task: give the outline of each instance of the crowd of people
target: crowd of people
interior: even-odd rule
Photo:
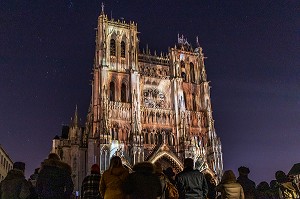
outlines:
[[[120,157],[116,156],[111,158],[109,167],[101,176],[99,165],[95,164],[91,166],[91,174],[85,177],[82,183],[80,198],[85,199],[295,199],[300,197],[300,193],[297,185],[282,170],[275,173],[276,180],[272,180],[270,183],[263,181],[256,186],[254,182],[247,177],[250,172],[249,168],[243,166],[238,169],[239,175],[237,179],[232,169],[225,171],[220,182],[217,184],[213,176],[208,173],[204,174],[198,170],[194,169],[194,161],[190,158],[184,159],[184,169],[176,175],[171,167],[164,170],[159,162],[153,164],[149,162],[141,162],[134,165],[131,172],[127,167],[123,165]],[[47,158],[41,163],[41,167],[36,170],[27,181],[24,174],[25,168],[25,163],[21,162],[15,162],[5,178],[0,184],[0,199],[69,199],[73,198],[74,185],[72,181],[71,172],[71,167],[67,164],[60,160],[59,156],[54,153],[50,153]]]

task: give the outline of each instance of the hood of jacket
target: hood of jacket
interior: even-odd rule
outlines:
[[[59,160],[50,159],[46,159],[42,162],[41,166],[41,170],[46,167],[48,166],[53,167],[55,167],[66,170],[70,175],[71,173],[71,167],[66,163]]]

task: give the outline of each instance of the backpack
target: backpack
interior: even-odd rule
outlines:
[[[177,188],[170,182],[168,181],[167,180],[164,188],[164,190],[166,197],[166,199],[177,199],[179,198],[179,194]]]

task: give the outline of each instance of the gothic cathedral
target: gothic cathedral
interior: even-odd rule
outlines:
[[[97,22],[95,56],[93,70],[92,93],[90,105],[85,126],[81,128],[78,123],[77,107],[71,125],[63,127],[61,136],[56,136],[53,141],[52,152],[59,154],[62,160],[70,164],[72,168],[75,189],[79,190],[83,178],[87,175],[92,164],[99,164],[102,172],[108,168],[110,159],[113,155],[118,155],[122,158],[124,165],[130,168],[136,163],[141,161],[160,162],[164,168],[171,167],[177,172],[183,170],[183,159],[189,157],[195,159],[195,167],[201,171],[211,174],[214,178],[219,179],[223,169],[223,164],[220,140],[215,131],[210,96],[210,87],[207,78],[204,63],[204,55],[197,41],[196,48],[192,47],[184,37],[178,35],[178,44],[168,50],[167,54],[156,55],[156,51],[152,54],[149,49],[140,51],[137,23],[131,22],[109,20],[102,10]]]

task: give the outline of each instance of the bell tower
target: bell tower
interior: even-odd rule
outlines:
[[[102,4],[102,10],[98,20],[98,25],[96,31],[96,45],[93,71],[92,94],[92,98],[91,105],[93,114],[92,125],[92,129],[89,136],[89,150],[93,150],[89,158],[89,165],[96,163],[100,164],[101,169],[107,168],[109,160],[111,156],[111,142],[115,143],[114,148],[130,151],[129,146],[133,146],[133,143],[129,143],[129,138],[134,136],[135,143],[142,138],[139,136],[140,122],[140,110],[139,103],[140,99],[138,63],[138,37],[137,24],[133,22],[126,23],[123,19],[121,20],[108,19],[107,15],[104,12],[104,7]],[[138,159],[142,161],[141,157],[133,157],[133,159]]]

